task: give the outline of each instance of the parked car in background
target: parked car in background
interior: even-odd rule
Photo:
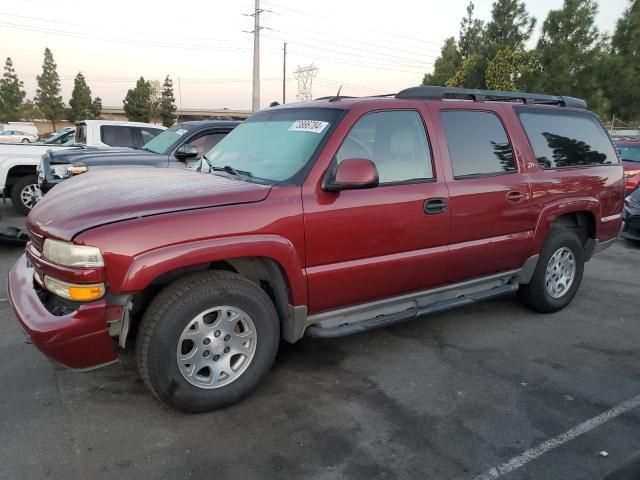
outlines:
[[[16,130],[4,130],[0,132],[0,143],[33,143],[38,140],[38,136],[27,132]]]
[[[631,240],[640,241],[640,189],[636,189],[635,191],[626,197],[623,217],[625,224],[621,236]]]
[[[79,150],[49,151],[43,155],[38,169],[40,190],[44,194],[59,183],[79,173],[102,168],[126,165],[161,167],[184,167],[199,161],[203,154],[214,146],[240,122],[233,121],[207,120],[180,123],[164,131],[144,145],[141,149]]]
[[[581,100],[557,96],[417,86],[386,98],[331,98],[264,109],[243,122],[206,154],[209,176],[185,169],[137,168],[88,173],[57,185],[34,209],[26,220],[30,243],[8,275],[9,296],[20,325],[30,342],[52,359],[70,368],[89,369],[117,361],[115,342],[123,349],[135,332],[136,357],[141,377],[157,398],[176,408],[197,413],[235,403],[254,389],[270,369],[281,340],[296,342],[306,335],[328,338],[354,334],[517,291],[524,304],[541,313],[555,312],[570,304],[579,288],[586,260],[616,241],[622,224],[623,170],[613,146],[600,121]]]
[[[625,184],[625,190],[628,195],[640,186],[640,139],[619,139],[615,143],[616,148],[624,166]]]
[[[88,120],[76,123],[74,146],[51,144],[0,145],[0,187],[3,197],[10,197],[16,210],[26,215],[40,198],[41,194],[38,186],[37,167],[43,154],[49,150],[60,150],[67,149],[84,150],[109,148],[114,146],[139,148],[156,135],[166,129],[165,127],[137,122],[120,122],[96,120]]]

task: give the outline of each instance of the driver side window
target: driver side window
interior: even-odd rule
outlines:
[[[418,112],[409,110],[400,110],[396,111],[383,111],[366,114],[356,122],[343,142],[336,155],[336,162],[349,158],[365,158],[371,160],[376,166],[379,176],[380,184],[416,181],[432,179],[433,175],[432,163],[428,141],[423,122]]]

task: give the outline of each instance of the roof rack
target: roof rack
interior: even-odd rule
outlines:
[[[587,109],[587,104],[585,100],[573,97],[531,93],[492,90],[470,89],[436,86],[419,86],[405,89],[399,92],[395,97],[399,99],[428,99],[441,100],[447,98],[470,99],[476,102],[481,102],[486,100],[495,101],[511,101],[518,100],[525,104],[544,104]]]

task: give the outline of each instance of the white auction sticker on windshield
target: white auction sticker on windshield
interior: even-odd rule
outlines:
[[[288,130],[291,131],[296,131],[318,133],[322,133],[329,124],[329,122],[320,121],[312,120],[296,120]]]
[[[187,131],[186,129],[180,129],[176,131],[176,134],[180,135],[180,136],[188,132]]]

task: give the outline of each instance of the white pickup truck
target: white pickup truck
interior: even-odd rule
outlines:
[[[161,126],[138,122],[130,122],[91,120],[76,122],[75,139],[75,145],[71,146],[44,144],[0,144],[0,190],[4,199],[10,197],[15,209],[26,215],[40,198],[40,193],[37,182],[37,167],[43,154],[52,149],[129,147],[138,149],[166,128]]]

